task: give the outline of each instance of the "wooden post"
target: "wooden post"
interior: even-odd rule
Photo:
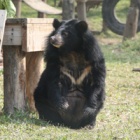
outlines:
[[[22,0],[12,0],[16,8],[16,16],[17,18],[21,17],[21,8]]]
[[[62,4],[63,11],[62,16],[63,20],[74,19],[75,17],[74,12],[75,14],[74,1],[75,0],[63,0],[63,6]]]
[[[137,4],[136,0],[131,0],[131,2],[127,17],[126,25],[124,31],[124,36],[123,40],[125,40],[127,38],[131,38],[135,37],[135,35],[137,31],[138,24],[139,10],[137,6]]]
[[[38,18],[45,18],[45,14],[41,12],[38,12]],[[46,2],[46,0],[41,0],[44,2]]]
[[[31,53],[27,53],[26,56],[26,86],[27,84],[26,89],[26,94],[28,101],[28,106],[30,110],[35,111],[35,108],[33,96],[34,91],[37,86],[38,82],[40,78],[41,73],[42,73],[44,64],[43,61],[43,52],[29,52]]]
[[[78,19],[81,20],[85,20],[86,22],[86,1],[88,0],[77,0],[77,7]]]
[[[7,18],[7,11],[5,10],[0,10],[0,52],[1,50],[1,49],[3,38],[5,26],[6,16]]]
[[[54,7],[56,7],[56,3],[57,5],[56,1],[57,0],[54,0]]]
[[[12,114],[14,113],[14,109],[25,110],[25,95],[26,87],[25,83],[26,75],[25,69],[26,71],[25,64],[25,53],[21,51],[21,46],[3,46],[3,50],[4,66],[4,112],[7,113]]]
[[[107,26],[104,20],[103,19],[102,26],[102,31],[100,31],[106,33],[108,28],[107,27]]]
[[[16,19],[10,18],[12,19],[7,19],[6,24],[3,43],[4,59],[4,112],[9,114],[13,114],[15,109],[22,110],[24,111],[27,107],[33,111],[35,110],[34,105],[33,94],[38,82],[40,78],[40,76],[43,70],[43,51],[46,46],[46,39],[47,37],[53,29],[52,24],[53,20],[51,17],[50,19],[46,18],[26,18],[28,19],[14,18]]]

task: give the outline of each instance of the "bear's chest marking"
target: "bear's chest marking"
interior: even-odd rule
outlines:
[[[84,55],[82,54],[78,54],[74,52],[73,52],[68,55],[61,57],[60,60],[62,64],[61,68],[60,69],[61,73],[68,77],[71,80],[72,84],[77,85],[81,85],[81,84],[86,77],[91,71],[91,67],[89,63],[89,62],[86,61]]]
[[[75,76],[67,69],[63,67],[61,68],[61,72],[68,77],[69,77],[72,83],[72,84],[77,85],[81,85],[81,84],[85,78],[91,71],[91,66],[87,66],[83,71],[79,73],[79,77],[75,78],[77,77],[73,77]]]

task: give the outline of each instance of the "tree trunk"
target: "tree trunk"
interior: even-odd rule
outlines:
[[[74,5],[74,0],[63,0],[63,5],[62,6],[63,12],[62,16],[63,20],[74,19],[75,18],[74,14],[75,10]]]

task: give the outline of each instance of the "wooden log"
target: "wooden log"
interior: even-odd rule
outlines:
[[[9,114],[13,114],[15,109],[21,110],[25,110],[26,105],[25,96],[26,86],[25,81],[26,75],[25,68],[25,54],[26,53],[22,52],[21,46],[3,46],[4,70],[4,112]]]
[[[77,0],[77,9],[78,19],[81,20],[85,20],[86,22],[86,0]]]
[[[74,11],[75,13],[74,0],[64,0],[63,3],[62,7],[63,11],[62,16],[63,20],[74,19],[75,18]]]
[[[131,38],[135,37],[137,30],[138,24],[139,10],[136,4],[133,3],[133,0],[131,0],[131,7],[130,5],[127,17],[126,25],[124,31],[124,35],[123,40],[128,39],[126,38]]]
[[[136,72],[140,72],[140,68],[133,68],[132,72],[133,71]]]
[[[26,94],[28,101],[28,106],[31,111],[35,111],[34,101],[33,96],[34,91],[40,78],[41,73],[42,73],[44,64],[43,61],[43,52],[29,52],[31,53],[27,53],[26,56],[26,86],[27,84],[26,89]]]

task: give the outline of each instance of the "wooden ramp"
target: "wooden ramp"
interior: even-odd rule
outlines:
[[[0,10],[0,52],[1,50],[2,44],[4,32],[5,24],[6,19],[7,15],[7,11],[5,10]]]
[[[40,0],[23,0],[25,3],[34,9],[40,12],[48,14],[62,14],[62,11],[51,6],[44,2]]]

